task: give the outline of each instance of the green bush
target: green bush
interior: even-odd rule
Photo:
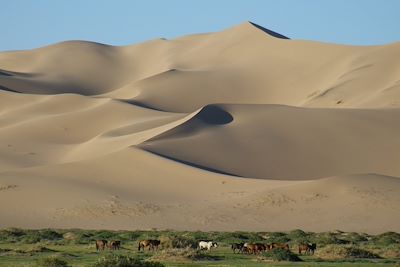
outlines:
[[[108,255],[106,256],[101,258],[94,264],[89,266],[96,267],[163,267],[166,266],[158,262],[147,262],[134,257],[119,255]]]
[[[294,262],[298,261],[302,261],[297,255],[288,250],[282,249],[273,249],[271,250],[263,253],[264,258],[265,257],[271,259],[274,261],[294,261]]]
[[[317,244],[319,246],[323,246],[331,244],[347,244],[352,243],[348,241],[337,237],[339,234],[327,232],[323,232],[325,233],[317,233],[312,236],[310,241]]]
[[[38,260],[37,265],[37,266],[44,267],[67,267],[69,266],[67,262],[66,261],[56,257],[46,257],[48,258],[43,258]]]
[[[351,247],[347,251],[347,257],[350,258],[366,258],[373,259],[380,258],[379,256],[369,251],[363,249]]]
[[[114,239],[116,234],[117,233],[114,233],[110,231],[99,231],[94,235],[95,239],[99,240],[104,239]]]
[[[198,243],[198,241],[190,237],[181,236],[177,235],[174,235],[170,236],[162,236],[160,237],[161,245],[163,249],[168,248],[196,248]]]
[[[20,240],[26,234],[24,230],[16,228],[10,228],[6,229],[0,230],[0,241],[7,242],[16,242]]]
[[[380,258],[379,255],[365,249],[364,249],[357,247],[346,245],[328,245],[316,251],[315,255],[323,259],[375,259]]]
[[[61,233],[51,230],[28,230],[24,233],[26,234],[22,236],[21,237],[19,241],[30,244],[37,243],[43,241],[55,241],[60,240],[63,238]]]
[[[287,238],[291,240],[292,242],[299,243],[306,243],[310,242],[310,236],[313,234],[307,233],[299,229],[297,229],[292,231],[287,234]]]
[[[119,235],[119,236],[121,240],[128,241],[133,241],[139,239],[139,238],[141,235],[141,233],[137,232],[124,232]]]
[[[361,234],[353,232],[350,232],[346,233],[341,233],[340,235],[340,239],[343,240],[350,242],[348,243],[357,244],[364,243],[368,241],[368,235],[364,234]]]
[[[394,244],[400,244],[400,235],[399,233],[391,232],[387,232],[382,234],[374,236],[371,241],[375,244],[383,246],[386,246]]]
[[[272,232],[264,235],[264,237],[267,241],[269,243],[286,243],[290,241],[290,239],[286,233],[278,232]]]

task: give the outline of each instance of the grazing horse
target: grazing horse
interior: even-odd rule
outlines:
[[[309,249],[308,246],[308,244],[307,244],[302,243],[298,245],[298,254],[301,255],[302,253],[303,250],[307,255]]]
[[[278,243],[272,243],[272,249],[280,249],[289,250],[289,246],[288,244]]]
[[[148,247],[148,250],[152,250],[156,249],[157,251],[159,244],[160,246],[160,240],[146,239],[147,240],[143,240],[139,241],[138,246],[138,251],[142,250],[141,249],[145,250],[146,247]]]
[[[254,243],[256,244],[247,244],[246,249],[245,251],[249,254],[257,254],[262,252],[266,250],[266,246],[264,244],[258,243]]]
[[[112,250],[118,250],[120,249],[121,241],[110,241],[108,245],[109,249]]]
[[[107,240],[96,240],[95,243],[97,252],[99,250],[104,250],[106,248],[107,244]]]
[[[198,245],[198,248],[201,250],[211,250],[212,246],[213,247],[217,248],[218,246],[219,245],[215,242],[209,241],[200,241]]]
[[[268,251],[272,250],[273,246],[272,248],[272,244],[265,244],[265,249]]]
[[[234,254],[235,252],[236,254],[236,250],[240,251],[238,252],[243,252],[243,250],[245,243],[233,243],[232,245],[231,243],[231,248]]]
[[[316,244],[314,243],[306,243],[308,244],[301,243],[303,244],[299,244],[299,248],[298,250],[300,255],[302,251],[305,251],[305,254],[312,255],[313,255],[316,249]]]

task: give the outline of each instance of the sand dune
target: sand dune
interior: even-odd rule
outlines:
[[[346,46],[291,39],[248,21],[220,32],[186,36],[171,40],[159,39],[135,45],[119,47],[83,41],[69,41],[27,51],[0,52],[0,211],[2,215],[0,226],[135,229],[161,228],[223,230],[287,230],[298,228],[316,231],[337,229],[368,232],[399,231],[400,155],[400,63],[396,56],[400,51],[400,43],[378,46]]]
[[[321,178],[340,174],[365,173],[372,172],[396,176],[400,176],[400,166],[397,161],[400,149],[400,109],[392,109],[371,110],[365,109],[319,109],[299,108],[275,105],[211,105],[204,108],[190,120],[173,129],[142,143],[140,147],[157,154],[181,161],[185,161],[196,165],[243,177],[299,180]]]

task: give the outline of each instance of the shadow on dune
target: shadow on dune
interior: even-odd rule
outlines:
[[[275,32],[265,28],[252,22],[248,22],[257,28],[274,37],[282,39],[290,39],[290,38]]]
[[[220,125],[227,124],[233,121],[233,116],[221,108],[217,106],[213,105],[207,105],[196,115],[196,119],[197,118],[203,122],[208,124],[215,125]]]
[[[209,167],[204,166],[187,161],[170,156],[169,156],[159,153],[149,150],[151,149],[146,148],[146,145],[139,145],[138,147],[148,152],[168,159],[171,160],[196,168],[220,174],[232,176],[237,177],[244,177],[242,176],[231,173],[226,172],[216,169]]]
[[[7,76],[13,76],[13,75],[7,72],[1,71],[0,70],[0,75]]]
[[[17,93],[21,93],[21,92],[8,88],[0,85],[0,90],[1,90]]]
[[[118,101],[129,104],[152,110],[164,112],[168,112],[170,111],[160,109],[146,104],[142,102],[132,99],[117,99]]]

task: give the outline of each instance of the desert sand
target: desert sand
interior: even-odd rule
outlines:
[[[0,52],[0,227],[46,228],[143,229],[284,231],[298,228],[313,231],[341,230],[374,233],[400,230],[400,43],[377,46],[351,46],[290,39],[248,21],[220,32],[186,36],[171,40],[159,39],[128,46],[113,46],[84,41],[68,41],[27,51]]]

